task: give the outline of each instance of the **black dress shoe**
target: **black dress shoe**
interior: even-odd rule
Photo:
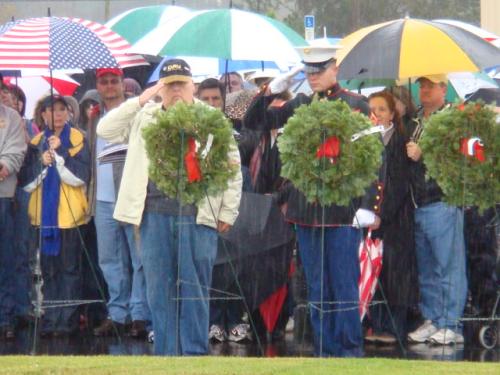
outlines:
[[[129,336],[130,336],[134,338],[146,338],[147,334],[146,326],[146,322],[143,320],[134,320],[129,331]]]
[[[10,340],[15,339],[15,330],[13,326],[9,325],[1,327],[0,328],[0,334],[2,339]]]
[[[40,331],[40,338],[46,339],[51,338],[52,338],[52,337],[54,333],[55,332],[47,330],[44,330]]]
[[[109,318],[106,318],[101,324],[101,325],[93,330],[93,335],[98,337],[102,337],[114,335],[117,333],[121,336],[124,332],[125,325],[114,321]]]

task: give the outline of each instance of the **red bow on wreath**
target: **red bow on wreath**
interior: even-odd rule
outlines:
[[[475,157],[479,162],[485,162],[484,148],[483,144],[480,138],[476,137],[471,138],[465,138],[461,140],[461,146],[460,151],[463,155]]]
[[[328,158],[333,165],[336,161],[336,157],[340,154],[340,141],[337,136],[332,136],[327,138],[325,142],[317,149],[316,156],[317,159],[324,157]]]
[[[187,174],[188,181],[189,183],[201,181],[202,176],[200,168],[196,154],[196,143],[194,138],[188,138],[188,149],[184,157],[185,166]]]

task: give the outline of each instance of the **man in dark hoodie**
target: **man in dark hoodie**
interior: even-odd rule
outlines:
[[[464,341],[460,321],[465,306],[467,291],[467,284],[465,264],[465,250],[463,230],[463,212],[460,208],[448,205],[442,201],[443,193],[434,179],[426,179],[426,170],[421,149],[418,144],[419,137],[425,129],[425,122],[430,116],[446,107],[445,97],[447,89],[447,75],[439,74],[421,77],[417,80],[420,84],[420,99],[422,106],[415,119],[412,139],[407,145],[407,155],[412,161],[411,170],[412,196],[415,207],[415,232],[416,250],[420,295],[420,310],[425,320],[417,329],[408,335],[408,340],[414,342],[428,342],[439,345],[460,344]]]

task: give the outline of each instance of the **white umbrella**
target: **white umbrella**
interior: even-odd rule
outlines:
[[[81,85],[66,74],[57,71],[52,73],[52,82],[49,75],[50,74],[40,75],[29,75],[29,73],[22,71],[23,76],[19,77],[7,77],[6,79],[9,84],[17,86],[22,89],[26,96],[26,106],[25,113],[28,118],[32,117],[37,101],[42,97],[50,93],[51,82],[53,83],[53,92],[62,95],[72,95],[76,89],[76,88]]]

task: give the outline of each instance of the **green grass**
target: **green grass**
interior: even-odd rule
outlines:
[[[437,375],[444,374],[463,375],[490,374],[500,375],[500,363],[454,362],[399,360],[374,358],[368,359],[325,359],[303,358],[249,358],[227,357],[155,357],[97,356],[93,357],[63,356],[38,356],[34,357],[24,356],[5,356],[0,358],[0,374],[68,374],[72,375],[113,374],[208,374],[220,375],[239,374],[308,374],[314,375],[329,374],[396,375],[400,374]]]

